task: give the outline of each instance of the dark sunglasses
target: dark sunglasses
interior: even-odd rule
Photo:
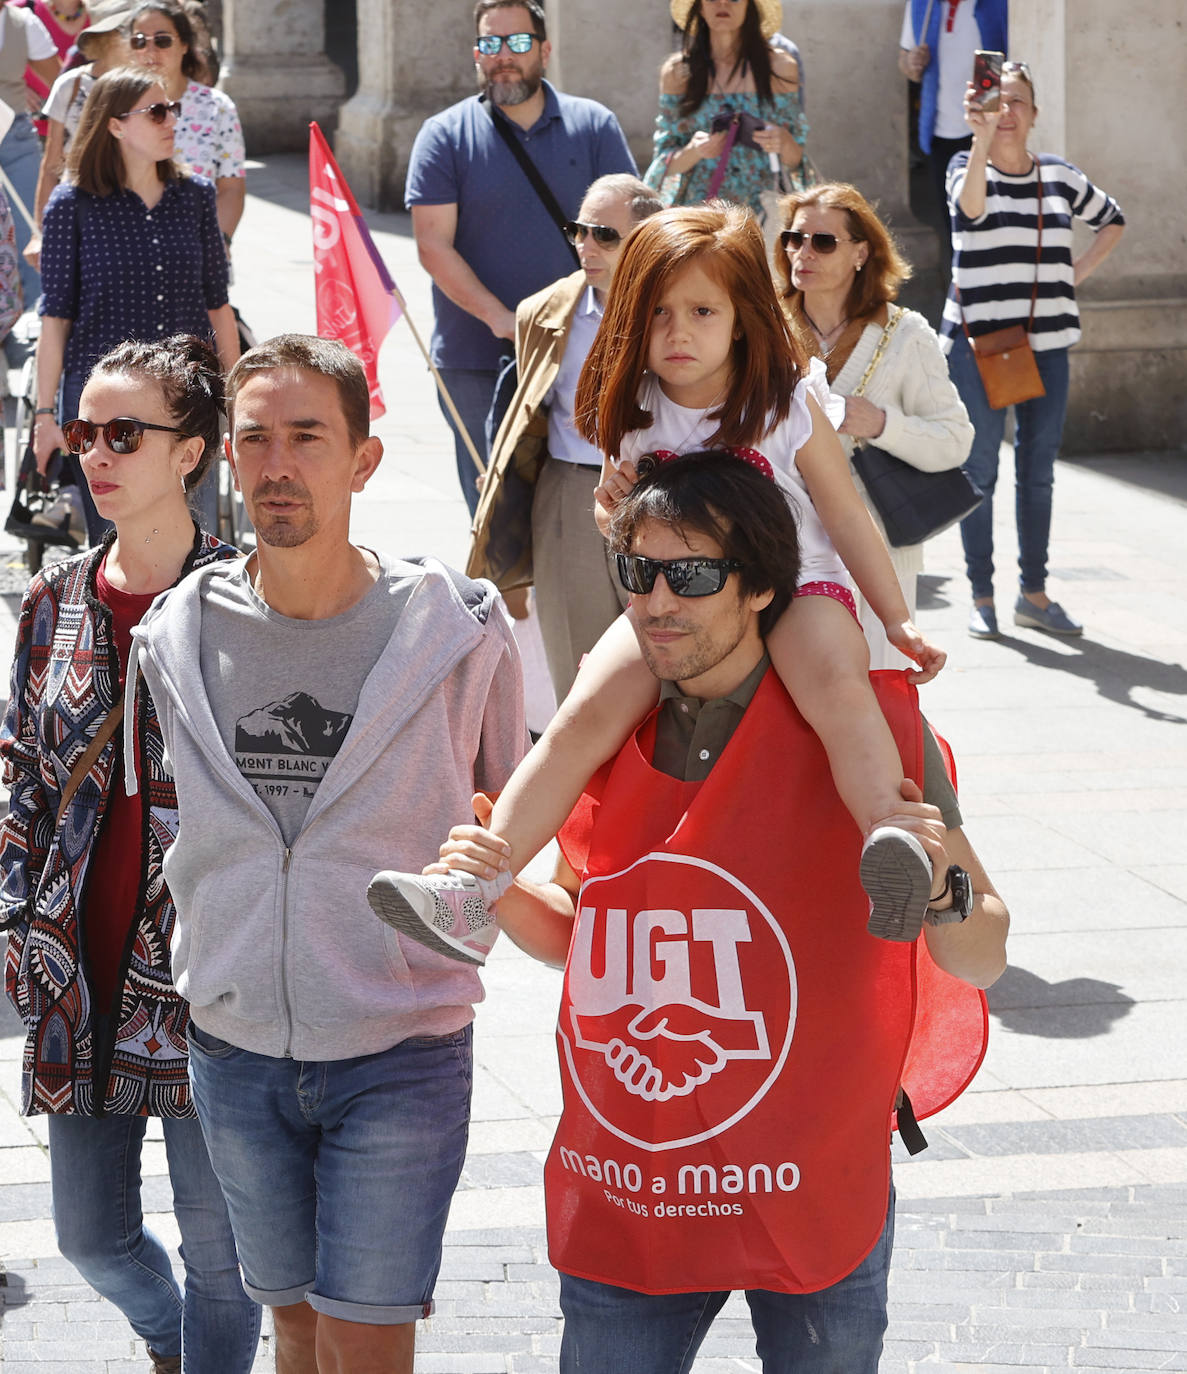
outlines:
[[[147,106],[134,109],[117,116],[120,120],[124,120],[136,114],[146,114],[154,124],[163,125],[168,116],[172,115],[176,119],[180,118],[182,106],[180,102],[156,102]]]
[[[100,425],[78,417],[61,425],[66,446],[70,453],[80,455],[90,452],[94,447],[100,432],[111,452],[122,455],[133,453],[140,449],[145,431],[157,431],[192,437],[183,430],[173,427],[156,424],[129,417],[118,417]]]
[[[505,44],[512,53],[521,55],[529,52],[537,36],[532,33],[515,33],[506,37],[497,35],[481,35],[476,40],[476,46],[481,55],[489,57],[497,55]]]
[[[574,247],[588,235],[592,235],[596,243],[608,247],[621,243],[622,235],[612,227],[575,221],[567,221],[563,227],[565,236]]]
[[[735,559],[686,558],[669,560],[655,560],[637,555],[617,554],[618,577],[625,589],[633,594],[643,595],[652,592],[658,574],[662,573],[671,592],[678,597],[693,598],[715,595],[722,590],[730,573],[741,570],[745,564]]]
[[[159,49],[166,49],[172,46],[177,39],[175,35],[164,31],[160,31],[150,35],[140,32],[136,32],[132,34],[129,41],[132,49],[138,51],[144,50],[151,44]]]
[[[828,255],[836,251],[839,242],[859,242],[853,238],[840,239],[834,234],[819,232],[806,236],[802,231],[787,229],[781,232],[780,239],[785,250],[798,251],[806,241],[810,242],[812,248],[817,254]]]

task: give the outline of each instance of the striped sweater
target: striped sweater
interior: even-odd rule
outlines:
[[[1041,172],[1043,193],[1042,244],[1031,346],[1036,351],[1071,347],[1081,335],[1075,289],[1072,250],[1072,218],[1079,218],[1095,231],[1109,224],[1125,223],[1118,202],[1094,186],[1078,168],[1055,155],[1039,154],[1035,166],[1022,175],[1010,175],[988,165],[985,209],[977,220],[965,216],[957,206],[969,156],[966,151],[954,155],[947,172],[947,193],[953,221],[953,286],[945,303],[940,340],[946,353],[961,327],[961,305],[970,333],[975,336],[1027,321],[1035,276],[1038,227],[1037,174]]]

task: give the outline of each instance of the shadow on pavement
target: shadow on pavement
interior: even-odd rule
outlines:
[[[1084,1039],[1105,1034],[1136,1005],[1135,1000],[1122,992],[1119,985],[1091,978],[1074,978],[1052,983],[1022,968],[1011,965],[987,993],[990,1011],[1005,1028],[1021,1034],[1053,1039]]]
[[[30,1301],[32,1295],[28,1291],[24,1280],[20,1275],[0,1269],[0,1326],[8,1310],[24,1306]]]
[[[1187,715],[1162,710],[1133,699],[1131,694],[1136,687],[1187,698],[1187,669],[1176,663],[1163,661],[1100,644],[1087,637],[1059,640],[1059,649],[1051,648],[1040,639],[1016,637],[1003,633],[997,644],[1016,652],[1036,666],[1064,672],[1094,682],[1099,694],[1107,700],[1139,711],[1152,720],[1179,724],[1187,720]]]
[[[1174,451],[1165,453],[1144,453],[1133,455],[1116,455],[1061,459],[1062,463],[1187,504],[1187,452]]]

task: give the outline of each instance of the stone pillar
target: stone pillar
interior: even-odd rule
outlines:
[[[1074,453],[1182,448],[1187,430],[1187,262],[1183,218],[1187,155],[1182,137],[1183,91],[1187,86],[1187,47],[1184,43],[1182,0],[1133,0],[1120,11],[1110,0],[1024,0],[1011,6],[1011,57],[1027,61],[1034,75],[1039,112],[1031,148],[1064,156],[1121,203],[1127,222],[1125,237],[1108,260],[1078,291],[1084,338],[1071,352],[1071,388],[1064,451]],[[1088,241],[1088,232],[1077,230],[1077,250]]]
[[[455,4],[426,4],[421,0],[358,0],[359,86],[356,95],[341,108],[335,154],[357,200],[384,210],[403,207],[403,185],[412,143],[424,119],[475,91],[471,6]]]
[[[345,90],[342,72],[325,54],[323,0],[224,0],[221,88],[235,101],[244,129],[249,154],[304,149],[308,143],[308,124],[312,119],[332,127]]]

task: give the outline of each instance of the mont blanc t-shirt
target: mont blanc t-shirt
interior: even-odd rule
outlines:
[[[350,729],[363,684],[391,638],[415,581],[394,571],[382,555],[377,555],[381,572],[373,587],[349,610],[325,620],[299,620],[277,614],[254,590],[246,561],[227,576],[207,580],[202,593],[201,671],[219,733],[241,772],[271,812],[288,846],[297,838],[318,785]]]

